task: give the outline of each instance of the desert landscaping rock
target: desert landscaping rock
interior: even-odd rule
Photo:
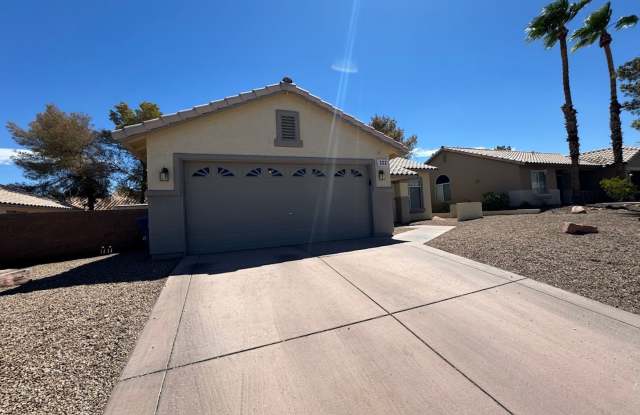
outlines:
[[[562,232],[569,234],[578,235],[584,235],[589,234],[598,233],[598,228],[595,226],[579,224],[574,223],[570,222],[564,222],[562,226]]]
[[[164,283],[164,278],[174,267],[175,261],[151,262],[143,253],[129,253],[32,266],[31,281],[24,285],[0,291],[0,348],[2,355],[0,362],[0,414],[101,414],[130,352]]]
[[[572,206],[570,209],[570,213],[573,214],[586,214],[587,212],[587,211],[584,207],[580,206]]]
[[[560,209],[535,215],[493,216],[474,221],[459,223],[456,228],[428,243],[428,245],[437,248],[529,277],[546,283],[640,315],[640,224],[638,214],[624,210],[594,210],[581,217],[581,223],[599,227],[599,233],[578,237],[560,232],[562,223],[575,220],[575,215],[568,213],[568,209]]]

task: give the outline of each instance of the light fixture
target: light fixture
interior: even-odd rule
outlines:
[[[169,169],[165,167],[164,167],[160,170],[159,179],[161,181],[169,181]]]
[[[384,181],[385,179],[385,175],[384,170],[379,170],[378,173],[378,177],[379,181]]]

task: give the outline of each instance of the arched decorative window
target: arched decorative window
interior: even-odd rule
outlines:
[[[268,168],[267,171],[268,174],[273,177],[281,177],[283,176],[281,172],[279,170],[272,168]]]
[[[209,167],[205,167],[198,170],[192,174],[192,177],[204,177],[209,175],[210,173],[210,169]]]
[[[451,200],[451,194],[450,179],[445,175],[439,175],[436,180],[436,199],[439,201],[446,202]]]
[[[355,169],[351,169],[351,175],[354,177],[363,177],[363,175],[359,170]]]
[[[337,170],[334,175],[336,177],[344,177],[346,174],[346,170],[344,169],[339,169],[341,170]]]
[[[325,173],[318,169],[312,169],[312,172],[313,176],[318,177],[324,177],[326,176]]]
[[[248,177],[257,177],[262,175],[262,168],[255,168],[251,170],[245,175]]]
[[[225,177],[232,177],[234,176],[233,172],[227,169],[222,167],[218,167],[217,171],[218,173],[218,175]]]
[[[291,175],[294,177],[302,177],[306,175],[306,169],[304,168],[302,168],[297,170]]]

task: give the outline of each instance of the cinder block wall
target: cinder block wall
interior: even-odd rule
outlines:
[[[143,246],[142,236],[137,221],[141,218],[146,218],[147,212],[144,208],[135,210],[89,211],[74,211],[0,215],[0,269],[23,264],[27,265],[48,260],[78,258],[99,255],[104,247],[112,247],[113,253]]]

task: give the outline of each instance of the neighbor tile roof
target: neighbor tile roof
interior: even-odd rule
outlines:
[[[613,156],[613,152],[611,148],[604,148],[606,149],[601,149],[585,152],[580,155],[581,164],[584,160],[586,162],[595,163],[599,165],[609,165],[613,164],[614,160]],[[638,154],[640,153],[640,147],[623,147],[623,162],[627,162]]]
[[[484,158],[506,161],[521,164],[568,165],[572,164],[570,158],[558,153],[547,153],[531,151],[501,150],[452,147],[442,147],[431,159],[442,151],[448,151],[463,154],[467,154]],[[583,165],[598,165],[598,163],[594,163],[586,161],[579,163]]]
[[[292,83],[281,82],[229,97],[169,114],[165,114],[158,118],[112,131],[112,136],[116,139],[121,140],[190,119],[255,100],[262,97],[282,92],[294,93],[311,102],[324,108],[351,125],[355,126],[403,152],[407,150],[404,145],[380,132],[365,123],[346,113],[336,107]]]
[[[436,170],[437,168],[433,166],[404,158],[399,157],[391,159],[389,162],[390,172],[391,175],[417,175],[416,170]]]
[[[65,209],[71,209],[69,207],[50,199],[32,195],[22,191],[8,188],[0,185],[0,205],[20,206],[31,207],[41,207]]]
[[[116,193],[106,198],[98,199],[95,204],[94,209],[97,210],[110,210],[122,206],[145,206],[145,204],[141,204],[138,200],[118,193]],[[79,209],[88,209],[87,199],[79,197],[72,197],[66,200],[67,203],[72,206]]]

